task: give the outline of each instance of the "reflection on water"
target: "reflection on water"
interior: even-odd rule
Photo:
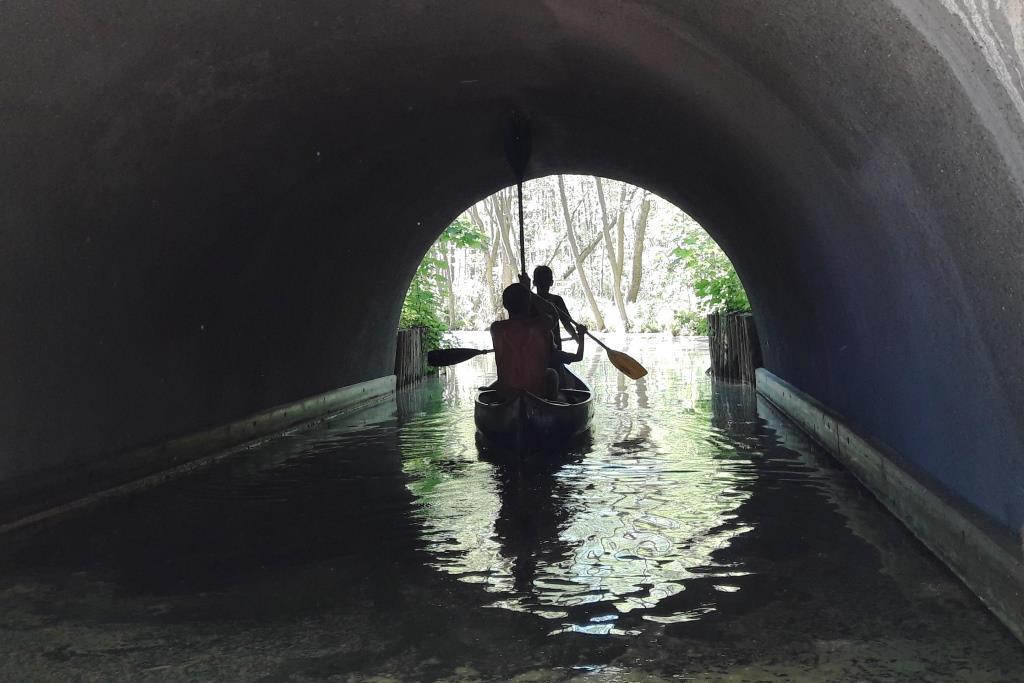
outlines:
[[[0,680],[309,681],[313,680],[574,683],[579,681],[792,680],[850,683],[873,680],[987,683],[1024,680],[1024,651],[969,593],[844,472],[819,455],[803,435],[745,389],[708,383],[706,350],[681,341],[634,337],[614,341],[652,371],[636,384],[618,375],[596,348],[581,366],[598,402],[593,433],[559,458],[521,461],[476,445],[471,404],[475,388],[491,378],[488,358],[460,366],[443,381],[427,381],[388,404],[275,438],[186,478],[67,517],[52,526],[6,535],[0,560]]]
[[[597,407],[592,436],[557,457],[490,453],[476,444],[472,416],[474,389],[493,380],[493,360],[483,356],[450,369],[444,384],[444,410],[430,403],[406,418],[400,430],[400,444],[409,490],[415,495],[434,566],[495,593],[494,607],[525,611],[558,621],[557,629],[599,633],[636,633],[619,625],[626,614],[661,623],[690,621],[716,609],[712,601],[680,608],[658,609],[664,599],[684,591],[689,578],[719,577],[721,592],[740,590],[728,579],[748,573],[741,565],[718,563],[712,555],[752,527],[736,521],[735,509],[749,497],[759,450],[743,438],[745,422],[756,426],[756,403],[751,391],[742,387],[714,387],[704,372],[708,365],[707,347],[692,341],[634,340],[628,351],[652,371],[636,383],[616,372],[599,349],[587,355],[579,372],[593,388]],[[716,405],[724,414],[717,419],[711,414]],[[486,341],[469,337],[462,344]]]

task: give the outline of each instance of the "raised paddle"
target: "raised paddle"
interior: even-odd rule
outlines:
[[[524,221],[523,194],[523,184],[532,149],[532,140],[530,120],[517,111],[513,111],[511,115],[506,133],[505,146],[506,158],[517,180],[517,186],[519,221],[519,249],[522,275],[526,276]]]

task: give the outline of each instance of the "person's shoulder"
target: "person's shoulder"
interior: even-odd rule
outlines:
[[[531,324],[532,316],[526,316],[524,317],[519,317],[497,320],[493,322],[490,329],[493,331],[510,330],[518,328],[528,327]]]
[[[564,310],[565,305],[564,299],[560,295],[554,294],[549,294],[549,300],[553,303],[560,305]]]

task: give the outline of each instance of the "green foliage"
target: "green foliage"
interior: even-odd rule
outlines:
[[[685,268],[692,279],[692,286],[695,293],[700,299],[701,308],[707,312],[721,312],[750,311],[750,305],[744,289],[735,270],[727,257],[713,240],[702,230],[693,230],[684,234],[680,245],[671,251],[674,258],[672,266]]]
[[[661,326],[654,320],[648,317],[645,317],[640,320],[638,331],[642,333],[657,333],[662,331]]]
[[[482,250],[487,248],[487,236],[477,230],[466,220],[458,219],[446,228],[435,244],[431,247],[417,269],[403,303],[399,324],[401,328],[424,327],[426,350],[440,348],[448,328],[443,315],[445,298],[449,295],[450,284],[446,277],[447,262],[444,256],[449,247]]]
[[[433,270],[436,266],[428,257],[419,266],[404,300],[401,312],[399,326],[404,329],[422,326],[426,330],[424,340],[427,351],[441,347],[443,336],[449,329],[438,312],[440,307],[436,290],[433,286],[434,277]]]
[[[475,212],[466,212],[446,227],[424,257],[409,288],[402,310],[401,325],[426,327],[429,347],[441,346],[447,329],[485,329],[494,317],[500,317],[496,295],[520,267],[515,242],[517,205],[512,191],[506,190],[480,204]],[[624,190],[627,203],[637,196],[626,213],[632,220],[643,200],[654,202],[644,239],[643,271],[637,298],[624,304],[632,330],[705,335],[707,313],[750,310],[746,294],[729,260],[697,222],[656,196]],[[528,183],[526,198],[527,261],[531,265],[544,262],[554,267],[557,290],[577,318],[593,322],[595,307],[609,317],[615,315],[614,276],[606,261],[594,179],[574,179],[565,187],[567,206],[576,206],[576,213],[570,212],[579,249],[587,254],[578,270],[570,250],[557,179],[552,177]],[[631,266],[636,247],[631,239],[626,239],[623,260]],[[631,280],[630,269],[625,267],[622,278]],[[589,279],[586,289],[582,284],[581,272]]]
[[[680,311],[675,314],[675,319],[680,333],[689,335],[708,336],[708,326],[706,314],[694,311]]]
[[[446,228],[439,238],[436,244],[442,246],[452,245],[458,248],[462,248],[478,250],[486,250],[488,246],[488,236],[474,228],[470,222],[463,218],[458,218]]]

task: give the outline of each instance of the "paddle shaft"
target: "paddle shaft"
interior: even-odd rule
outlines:
[[[537,296],[545,301],[558,311],[565,315],[566,318],[573,324],[579,326],[579,324],[565,310],[560,308],[555,304],[542,297],[538,294]],[[613,351],[609,347],[591,333],[588,328],[586,335],[593,339],[596,343],[607,351]],[[561,341],[568,341],[566,338]]]
[[[632,379],[637,380],[648,374],[647,370],[638,362],[627,354],[610,348],[600,340],[587,330],[587,334],[599,345],[605,350],[609,360],[619,371]],[[571,323],[580,326],[571,317],[567,311],[562,310],[555,304],[548,302],[556,311],[560,310]]]
[[[593,335],[588,329],[586,334],[596,342],[596,343],[607,351],[612,351],[609,347],[600,340]]]
[[[483,350],[479,350],[481,355],[483,354],[492,353],[495,349],[487,349]],[[575,341],[575,338],[571,337],[566,338],[560,338],[560,341]],[[603,346],[599,340],[594,340]],[[454,348],[449,350],[458,350],[458,347]]]
[[[519,244],[520,250],[521,272],[524,276],[526,272],[525,243],[524,222],[523,189],[522,175],[520,175],[517,184],[518,201],[519,223]]]
[[[507,159],[515,175],[517,182],[519,225],[519,245],[521,272],[525,277],[526,272],[523,191],[523,184],[531,153],[532,141],[529,120],[518,111],[513,111],[511,117],[509,135],[506,141],[506,153]]]
[[[637,380],[647,374],[647,369],[640,365],[635,358],[628,354],[613,349],[596,337],[588,330],[587,335],[596,342],[608,355],[608,359],[618,372],[620,372],[628,377],[632,380]],[[579,329],[580,324],[575,322],[566,310],[561,310],[570,323]],[[558,311],[558,306],[552,303],[551,307]],[[583,346],[582,339],[578,343]]]
[[[494,349],[450,348],[448,349],[436,349],[432,350],[427,353],[427,360],[428,364],[434,367],[447,367],[464,362],[472,358],[482,355],[492,353]],[[566,338],[561,341],[569,341],[573,338]]]

